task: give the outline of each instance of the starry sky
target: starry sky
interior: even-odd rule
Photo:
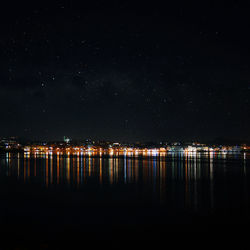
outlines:
[[[1,7],[0,66],[0,100],[1,110],[0,135],[5,136],[11,135],[41,139],[60,139],[65,135],[75,138],[85,138],[132,141],[207,140],[219,137],[250,140],[249,126],[250,122],[250,63],[249,6],[237,1],[229,1],[222,3],[215,1],[202,1],[194,3],[189,1],[176,1],[158,5],[155,0],[143,5],[127,1],[81,1],[81,3],[74,1],[35,1],[31,2],[19,1],[10,1]]]

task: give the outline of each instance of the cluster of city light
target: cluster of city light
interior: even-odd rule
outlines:
[[[117,156],[121,155],[128,156],[149,155],[154,156],[161,155],[167,152],[167,148],[158,148],[150,149],[144,148],[146,149],[132,148],[123,147],[115,148],[107,148],[109,149],[98,147],[70,147],[62,148],[56,147],[34,146],[35,147],[30,146],[24,148],[24,152],[26,155],[33,154],[38,155],[42,154],[71,155],[89,155],[89,156],[93,155],[98,155],[103,156],[101,155]]]
[[[179,152],[188,153],[192,154],[200,152],[205,152],[209,153],[218,152],[225,153],[230,152],[231,148],[225,147],[220,148],[204,147],[203,148],[192,146],[188,146],[185,148],[164,147],[158,148],[146,148],[140,149],[142,148],[124,147],[115,147],[105,148],[97,147],[69,146],[65,148],[56,147],[48,146],[28,146],[24,148],[24,152],[26,156],[31,154],[38,155],[50,155],[54,154],[59,155],[74,155],[81,156],[79,155],[92,156],[101,156],[105,155],[112,156],[142,156],[163,156],[167,153],[174,153]]]

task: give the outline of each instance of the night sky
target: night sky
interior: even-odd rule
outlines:
[[[127,1],[116,1],[112,3],[105,1],[82,1],[80,5],[75,1],[45,2],[7,1],[9,3],[1,6],[0,65],[0,100],[1,110],[0,135],[5,136],[12,135],[30,138],[49,139],[61,139],[65,135],[75,138],[85,138],[132,141],[183,140],[207,140],[219,137],[250,140],[249,126],[250,121],[250,7],[237,1],[230,1],[220,4],[216,1],[202,1],[198,4],[187,1],[174,1],[165,5],[152,1],[146,4],[138,4]]]

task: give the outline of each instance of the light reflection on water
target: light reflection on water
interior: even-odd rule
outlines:
[[[247,188],[247,160],[250,156],[245,153],[239,155],[215,154],[212,152],[207,154],[197,153],[172,153],[163,157],[93,157],[80,155],[74,156],[66,155],[66,156],[46,154],[27,157],[21,153],[17,154],[12,154],[8,153],[1,158],[0,178],[13,177],[24,183],[36,182],[49,189],[55,186],[65,186],[71,189],[78,189],[83,188],[90,183],[101,186],[105,185],[107,186],[136,184],[142,187],[150,188],[152,192],[159,196],[160,200],[164,201],[167,195],[177,195],[181,187],[183,191],[185,206],[198,209],[202,193],[202,188],[201,183],[206,183],[208,190],[208,195],[207,199],[212,210],[215,202],[214,197],[215,192],[214,183],[215,175],[221,178],[226,178],[229,166],[234,161],[243,177],[244,175],[246,199],[248,195]],[[167,192],[170,188],[171,193]]]

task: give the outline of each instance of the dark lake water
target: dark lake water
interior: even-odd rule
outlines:
[[[15,239],[49,240],[75,239],[88,240],[128,240],[132,239],[147,240],[163,240],[168,236],[185,235],[196,236],[206,235],[206,239],[225,233],[227,237],[240,235],[244,238],[250,226],[250,199],[249,195],[250,171],[249,167],[250,155],[246,153],[238,154],[202,154],[198,153],[188,154],[183,153],[169,154],[164,157],[133,158],[123,157],[118,158],[98,157],[87,157],[47,155],[26,157],[22,154],[12,154],[8,153],[0,155],[0,195],[1,199],[0,214],[2,236],[11,236]]]

